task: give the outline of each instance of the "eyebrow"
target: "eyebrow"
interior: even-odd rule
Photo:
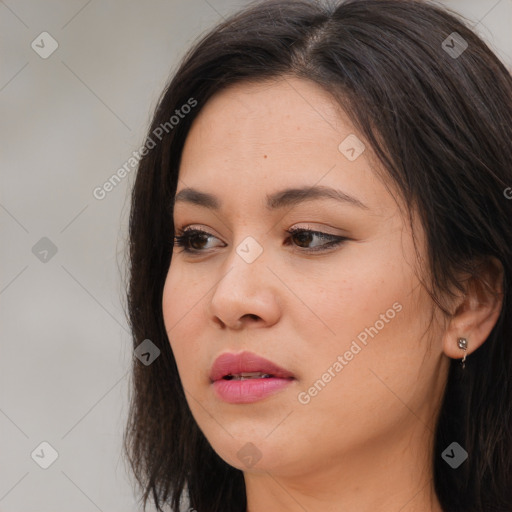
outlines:
[[[275,210],[286,207],[293,206],[303,202],[321,199],[330,199],[364,209],[370,209],[358,199],[342,191],[328,187],[322,186],[307,186],[299,188],[288,188],[266,196],[266,208],[269,210]],[[197,205],[208,209],[217,210],[221,208],[222,204],[221,200],[212,194],[188,187],[181,190],[174,198],[174,203],[182,202]]]

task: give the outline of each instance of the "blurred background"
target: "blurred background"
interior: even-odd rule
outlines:
[[[132,358],[131,340],[125,315],[123,279],[129,208],[129,194],[137,169],[133,153],[141,147],[156,101],[183,53],[197,37],[247,2],[231,0],[107,0],[70,0],[64,1],[0,0],[0,148],[0,223],[2,240],[0,255],[0,512],[133,512],[141,509],[120,450],[127,411],[129,377]],[[463,15],[512,71],[512,0],[454,0],[441,3]],[[125,175],[115,186],[104,185],[124,165]]]

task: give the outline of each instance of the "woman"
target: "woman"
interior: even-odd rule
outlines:
[[[150,495],[160,511],[186,506],[199,512],[325,511],[480,512],[512,510],[511,339],[512,203],[508,192],[512,183],[512,78],[490,49],[452,13],[422,1],[358,0],[324,6],[314,2],[277,0],[252,4],[211,31],[187,53],[157,107],[133,189],[130,234],[129,312],[135,347],[148,338],[161,352],[151,363],[134,360],[132,400],[124,447],[147,503]]]

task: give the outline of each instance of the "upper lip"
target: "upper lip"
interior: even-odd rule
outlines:
[[[236,375],[242,373],[259,372],[271,375],[278,378],[294,378],[293,374],[287,370],[268,360],[250,352],[245,351],[240,353],[226,353],[222,354],[215,360],[210,372],[210,380],[213,382],[219,380],[228,375]]]

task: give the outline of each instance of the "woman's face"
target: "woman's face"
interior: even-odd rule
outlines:
[[[187,246],[194,254],[175,247],[164,290],[163,309],[165,324],[191,412],[212,447],[228,463],[247,472],[270,471],[275,475],[305,474],[342,461],[352,461],[354,471],[365,457],[375,464],[390,451],[411,450],[428,460],[424,446],[443,390],[448,361],[442,354],[440,328],[430,324],[431,300],[419,281],[411,231],[390,192],[370,167],[370,148],[360,146],[354,127],[325,92],[315,84],[295,78],[261,84],[239,84],[217,94],[205,106],[188,134],[182,157],[177,194],[190,188],[213,196],[216,207],[197,204],[191,194],[176,201],[174,215],[175,232],[192,228],[206,232],[190,239]],[[260,378],[256,373],[249,379],[220,378],[231,370],[272,373],[266,366],[220,366],[218,382],[212,383],[210,375],[215,359],[226,353],[237,355],[249,351],[287,370],[293,378]],[[423,258],[426,253],[421,227],[416,227],[417,243]],[[306,232],[286,233],[297,229],[325,233],[321,235]],[[319,187],[331,196],[312,193]]]

